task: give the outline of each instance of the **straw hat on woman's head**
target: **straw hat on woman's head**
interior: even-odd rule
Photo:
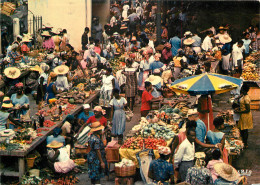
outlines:
[[[48,67],[50,66],[45,63],[41,63],[40,67],[44,73],[45,72],[48,71],[50,67]]]
[[[188,38],[186,39],[182,42],[186,45],[190,45],[194,43],[195,41],[195,40],[191,38]]]
[[[42,73],[42,69],[38,66],[40,65],[37,65],[29,69],[32,71],[35,71],[41,73]]]
[[[40,35],[45,36],[51,36],[49,32],[50,31],[42,31],[44,32]]]
[[[21,74],[21,72],[18,68],[14,67],[9,67],[5,69],[4,72],[4,73],[8,78],[15,79],[19,78],[19,77]]]
[[[220,42],[224,44],[227,43],[231,42],[232,41],[231,36],[230,38],[228,34],[223,34],[225,35],[221,35],[219,38]]]
[[[3,108],[12,108],[13,106],[13,105],[9,97],[4,97],[2,105]]]
[[[216,163],[214,166],[214,168],[217,174],[224,179],[228,181],[235,181],[239,179],[240,175],[235,168],[228,164],[222,163]]]
[[[91,128],[90,132],[94,132],[97,131],[105,129],[103,128],[105,127],[101,125],[100,122],[93,122],[90,127]]]
[[[152,85],[156,85],[160,83],[162,83],[162,78],[160,76],[150,75],[149,78],[148,77],[145,81],[151,82]]]
[[[54,68],[54,73],[56,73],[58,75],[63,75],[68,73],[69,71],[69,67],[65,65],[59,65],[61,66],[56,66],[58,67]]]
[[[55,148],[53,149],[57,148],[61,148],[63,145],[64,144],[55,140],[53,141],[49,144],[46,146],[49,148]]]
[[[27,37],[23,37],[21,43],[27,43],[32,41]]]

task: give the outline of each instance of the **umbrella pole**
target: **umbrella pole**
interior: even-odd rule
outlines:
[[[208,113],[208,132],[210,130],[210,126],[209,121],[210,121],[209,116],[210,113]]]

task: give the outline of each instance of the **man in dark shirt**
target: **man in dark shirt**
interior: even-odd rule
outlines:
[[[85,30],[82,36],[81,41],[82,46],[82,50],[86,50],[87,49],[88,39],[89,28],[87,27],[85,27]]]

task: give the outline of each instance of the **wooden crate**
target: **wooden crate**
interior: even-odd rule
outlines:
[[[254,100],[252,101],[251,101],[250,105],[250,109],[253,110],[260,110],[260,100]]]
[[[108,163],[115,163],[120,161],[119,152],[120,145],[118,144],[114,145],[116,146],[111,147],[107,147],[105,148],[106,154],[106,158]]]
[[[260,100],[260,88],[258,87],[250,87],[250,89],[248,93],[249,96],[251,101],[256,100]]]

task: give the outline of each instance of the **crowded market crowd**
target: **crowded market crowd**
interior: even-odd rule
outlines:
[[[115,3],[111,5],[109,22],[105,25],[100,25],[98,17],[94,17],[91,31],[87,26],[83,32],[81,40],[82,50],[76,51],[70,43],[70,37],[66,29],[53,30],[51,25],[47,25],[37,32],[37,37],[33,38],[29,33],[19,37],[5,49],[5,58],[1,61],[5,68],[2,78],[7,89],[6,93],[1,92],[0,130],[13,129],[26,126],[21,122],[35,107],[30,106],[31,101],[35,100],[39,111],[48,104],[60,94],[69,92],[80,84],[93,84],[88,87],[91,92],[97,83],[100,87],[99,105],[93,107],[78,100],[83,105],[83,111],[77,116],[67,115],[60,128],[55,128],[52,135],[48,136],[46,140],[48,167],[56,173],[66,173],[79,170],[72,159],[75,155],[75,146],[88,144],[90,152],[83,157],[87,160],[89,177],[92,184],[100,184],[100,179],[105,176],[109,179],[109,167],[106,157],[105,147],[109,141],[117,141],[119,145],[124,144],[125,129],[126,123],[135,106],[141,104],[140,113],[143,118],[148,118],[154,105],[162,101],[171,91],[170,86],[175,80],[190,76],[218,72],[212,67],[212,62],[219,61],[219,73],[230,76],[240,77],[243,72],[244,60],[253,52],[260,51],[260,34],[258,25],[245,28],[238,40],[232,37],[229,26],[223,25],[214,25],[202,34],[187,30],[183,33],[177,30],[172,38],[168,31],[168,24],[172,21],[180,21],[185,22],[185,12],[181,12],[176,18],[175,9],[168,10],[172,15],[169,21],[162,22],[161,39],[156,41],[156,4],[148,1],[133,4],[130,8],[128,0],[119,4]],[[227,149],[225,147],[224,118],[220,115],[214,118],[212,110],[211,95],[201,95],[195,105],[189,108],[185,115],[181,115],[182,123],[178,125],[180,131],[168,146],[158,146],[159,158],[150,162],[148,175],[152,183],[172,184],[182,182],[193,184],[237,184],[241,179],[236,169],[229,165]],[[240,101],[239,106],[233,106],[234,116],[243,141],[244,148],[247,148],[248,130],[253,128],[253,123],[248,93],[249,88],[246,84],[232,91],[233,95]],[[42,62],[30,68],[30,73],[24,85],[19,79],[21,72],[21,67],[31,62],[32,54],[36,47],[43,58],[36,58]],[[73,105],[74,101],[71,96],[69,102]],[[86,128],[90,134],[86,136]],[[28,96],[35,98],[29,100]]]

